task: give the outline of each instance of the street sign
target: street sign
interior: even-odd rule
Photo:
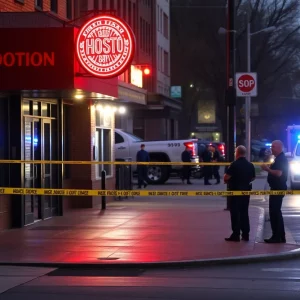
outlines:
[[[257,73],[236,73],[236,85],[237,97],[245,97],[249,96],[252,97],[256,97],[257,95]]]

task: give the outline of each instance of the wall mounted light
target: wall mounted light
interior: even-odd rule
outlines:
[[[96,103],[95,103],[93,107],[98,111],[100,112],[104,112],[109,114],[110,113],[114,113],[125,114],[126,112],[126,107],[122,106],[107,105],[103,106],[102,104]]]
[[[84,98],[84,95],[80,94],[76,94],[74,97],[75,99],[80,100]]]
[[[125,114],[126,110],[127,109],[123,106],[119,107],[119,113],[121,114]]]

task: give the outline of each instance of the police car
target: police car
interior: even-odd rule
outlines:
[[[299,190],[300,188],[300,142],[298,139],[298,141],[293,152],[291,157],[292,157],[290,165],[290,177],[291,189],[294,190]]]

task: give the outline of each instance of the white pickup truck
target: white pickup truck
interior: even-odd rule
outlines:
[[[136,155],[140,148],[141,144],[145,144],[145,150],[149,153],[150,161],[157,162],[181,162],[181,154],[187,145],[189,147],[192,154],[192,162],[199,162],[197,143],[196,139],[179,140],[161,141],[144,141],[140,138],[130,133],[128,133],[120,129],[115,129],[115,159],[123,159],[130,158],[134,161],[136,161]],[[158,184],[165,183],[169,178],[171,174],[175,172],[177,173],[181,170],[182,166],[178,165],[152,165],[154,166],[149,165],[147,175],[147,180],[149,184]],[[136,172],[136,165],[132,165],[133,172]]]

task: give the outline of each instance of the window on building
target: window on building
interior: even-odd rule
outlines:
[[[169,75],[169,53],[166,51],[164,51],[164,74]]]
[[[51,0],[50,5],[50,10],[55,13],[59,12],[58,11],[58,0]]]
[[[95,160],[100,162],[103,161],[112,161],[112,137],[113,129],[112,131],[113,118],[113,114],[111,113],[96,110],[96,121],[95,144]],[[101,177],[101,170],[105,170],[107,176],[112,176],[113,172],[112,165],[107,165],[105,164],[103,165],[100,164],[95,166],[96,168],[96,177],[99,178]]]
[[[39,9],[43,9],[43,0],[35,0],[35,7]]]
[[[164,12],[163,17],[163,28],[164,38],[165,36],[168,40],[169,36],[169,19],[168,17]]]
[[[157,62],[159,72],[161,70],[160,61],[161,63],[160,56],[160,46],[158,46],[157,51]]]
[[[163,60],[163,50],[164,49],[160,48],[160,63],[162,73],[164,69]]]
[[[63,160],[68,161],[66,160],[70,160],[71,156],[70,149],[70,144],[71,128],[72,128],[70,119],[71,115],[71,106],[66,104],[63,104],[63,116],[64,114],[63,121],[63,135],[64,139],[63,144]],[[71,165],[69,164],[64,164],[63,167],[63,179],[67,179],[71,177]]]
[[[19,3],[24,4],[24,0],[14,0]]]
[[[72,11],[72,0],[66,0],[66,16],[68,19],[72,19],[73,16]]]
[[[156,13],[157,19],[157,30],[160,31],[160,27],[159,16],[159,5],[157,5],[157,15]]]
[[[9,139],[8,135],[9,131],[9,118],[8,107],[9,99],[5,98],[0,98],[0,152],[0,159],[9,159],[9,155],[8,151],[9,149],[8,143]],[[8,178],[10,164],[0,164],[0,186],[9,186],[9,176]]]

